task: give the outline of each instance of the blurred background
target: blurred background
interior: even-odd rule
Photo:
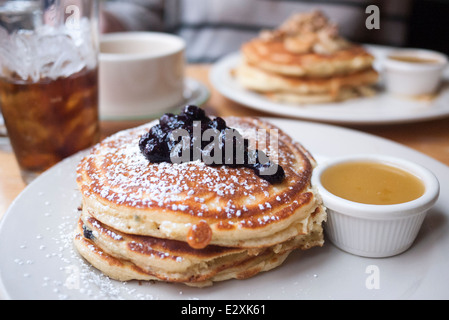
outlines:
[[[410,16],[407,22],[409,29],[405,45],[413,47],[420,47],[440,51],[449,54],[449,25],[448,21],[449,17],[449,1],[445,0],[413,0]]]
[[[339,25],[341,34],[351,40],[357,42],[395,46],[433,49],[449,54],[449,1],[445,0],[244,0],[108,0],[104,0],[101,23],[103,32],[110,32],[128,30],[149,30],[170,32],[181,35],[187,42],[188,46],[186,54],[189,63],[212,63],[225,54],[238,50],[240,44],[254,37],[261,29],[276,28],[292,14],[303,11],[321,10],[334,22]],[[369,14],[365,12],[368,5],[376,5],[380,12],[380,29],[368,30],[364,25]]]

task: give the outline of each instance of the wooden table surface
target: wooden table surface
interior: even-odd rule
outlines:
[[[449,166],[449,117],[441,119],[414,123],[404,124],[365,126],[344,126],[354,129],[389,139],[400,143],[425,154]],[[261,113],[245,107],[224,97],[211,86],[208,77],[210,65],[191,65],[186,67],[186,75],[200,81],[209,87],[211,95],[204,107],[209,114],[221,116],[235,115],[236,116],[266,116],[273,117],[273,115]],[[7,143],[0,144],[0,219],[13,201],[26,186],[21,179],[18,167],[10,147]],[[104,137],[120,130],[136,126],[143,122],[126,121],[124,122],[101,122],[102,137]]]

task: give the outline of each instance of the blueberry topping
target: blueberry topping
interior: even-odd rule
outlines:
[[[249,149],[249,139],[244,139],[238,131],[228,127],[224,119],[217,117],[213,119],[209,118],[201,108],[188,104],[179,115],[168,113],[164,114],[159,120],[159,124],[152,127],[149,131],[142,135],[139,141],[139,147],[144,156],[152,163],[168,162],[173,163],[175,158],[187,161],[201,160],[211,166],[226,165],[232,167],[245,167],[253,170],[255,174],[273,184],[281,182],[285,177],[285,173],[282,167],[270,161],[263,151]],[[211,139],[204,139],[205,135]],[[213,137],[218,138],[216,142]],[[217,150],[221,154],[216,154]]]
[[[95,237],[94,236],[92,230],[87,227],[87,226],[83,224],[83,234],[85,238],[90,240],[94,240]]]

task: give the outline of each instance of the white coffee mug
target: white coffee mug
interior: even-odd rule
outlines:
[[[185,44],[181,38],[170,34],[154,32],[123,32],[103,35],[100,42],[99,93],[100,115],[101,119],[138,119],[162,113],[168,109],[178,107],[184,100],[184,70],[185,60],[184,56]]]

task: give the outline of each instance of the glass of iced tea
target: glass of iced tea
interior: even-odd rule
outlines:
[[[94,0],[56,0],[4,1],[0,0],[0,105],[9,138],[25,182],[29,183],[38,175],[63,159],[95,144],[99,139],[98,97],[98,3]]]

